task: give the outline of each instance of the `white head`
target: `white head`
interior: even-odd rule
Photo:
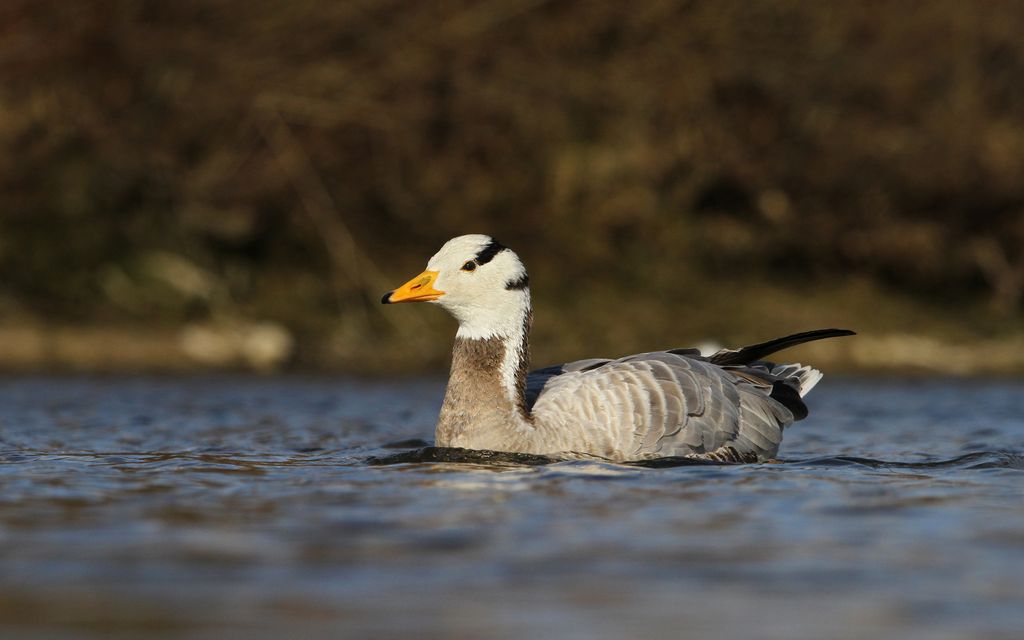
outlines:
[[[450,312],[459,322],[458,336],[466,338],[508,337],[522,332],[524,319],[530,310],[530,296],[526,269],[516,254],[487,235],[473,234],[452,238],[430,259],[425,271],[397,289],[384,295],[382,303],[426,301],[437,303]]]

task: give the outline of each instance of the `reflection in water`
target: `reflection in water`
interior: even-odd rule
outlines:
[[[826,380],[812,396],[812,417],[788,430],[777,464],[733,465],[666,459],[630,465],[432,448],[427,444],[441,392],[440,382],[364,383],[314,379],[33,379],[0,381],[0,637],[88,636],[295,637],[354,635],[621,637],[686,630],[722,637],[764,636],[794,638],[889,636],[933,638],[985,635],[1013,637],[1024,622],[1024,480],[1022,386],[1015,383]]]
[[[531,466],[549,464],[576,457],[561,459],[557,457],[507,452],[426,446],[401,453],[366,458],[366,463],[372,465],[382,465],[412,463],[436,463],[440,462],[497,465],[520,465]],[[946,460],[937,460],[925,462],[888,461],[850,456],[829,456],[803,460],[776,460],[772,464],[791,464],[829,466],[860,465],[874,468],[897,469],[934,468],[954,468],[959,467],[973,469],[1006,467],[1024,470],[1024,456],[997,451],[969,453]],[[616,463],[593,456],[585,456],[588,460],[629,467],[662,468],[689,466],[732,466],[740,463],[714,461],[681,457],[667,457]]]

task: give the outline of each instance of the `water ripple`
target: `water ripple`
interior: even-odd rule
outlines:
[[[576,456],[569,458],[531,454],[428,446],[385,456],[370,456],[364,463],[375,466],[417,463],[453,463],[533,466],[546,465],[572,460],[584,459],[626,466],[658,469],[691,466],[746,466],[742,463],[721,462],[682,457],[664,457],[637,461],[617,462],[594,456]],[[1024,470],[1024,455],[1007,451],[980,451],[966,454],[952,458],[920,462],[910,461],[894,461],[852,456],[825,456],[806,459],[787,459],[771,461],[763,464],[792,465],[819,467],[843,467],[856,466],[872,468],[901,469],[971,469],[1006,468]]]
[[[292,378],[146,378],[0,379],[0,637],[335,637],[341,630],[355,636],[496,637],[611,637],[678,635],[678,630],[724,638],[757,636],[795,638],[909,637],[914,638],[1017,637],[1024,626],[1024,478],[1022,384],[1014,382],[827,380],[814,391],[811,418],[787,430],[780,461],[734,465],[674,457],[630,463],[437,448],[429,445],[444,380],[359,382]]]

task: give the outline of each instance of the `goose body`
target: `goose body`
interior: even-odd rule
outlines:
[[[529,332],[533,314],[526,270],[516,254],[487,235],[465,235],[450,240],[431,258],[425,271],[381,299],[385,303],[425,301],[441,305],[460,322],[453,349],[451,373],[436,428],[436,446],[563,456],[591,456],[620,461],[682,455],[737,463],[772,459],[778,451],[784,427],[808,414],[802,398],[822,377],[818,370],[797,364],[774,365],[761,359],[781,349],[817,339],[853,334],[848,330],[828,329],[803,333],[705,357],[694,349],[677,349],[639,354],[617,359],[587,359],[529,372]]]

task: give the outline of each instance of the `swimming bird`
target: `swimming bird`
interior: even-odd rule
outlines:
[[[611,359],[597,358],[564,363],[528,373],[530,361],[529,341],[532,313],[528,274],[518,255],[488,235],[476,234],[453,237],[429,260],[426,270],[381,298],[383,303],[428,302],[440,305],[458,320],[449,379],[435,431],[436,446],[626,461],[679,456],[726,462],[760,462],[776,457],[785,427],[809,413],[802,399],[819,381],[823,374],[808,365],[767,363],[761,359],[779,350],[809,341],[853,334],[850,330],[830,329],[805,332],[738,349],[725,349],[706,357],[695,349],[672,349]]]

